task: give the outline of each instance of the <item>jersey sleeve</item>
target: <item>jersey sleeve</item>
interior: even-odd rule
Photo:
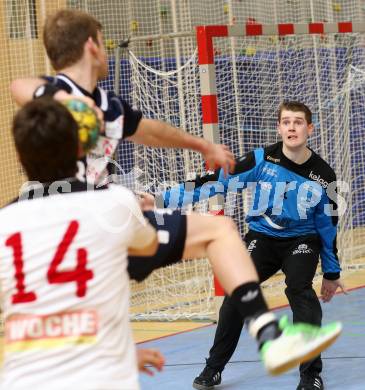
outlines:
[[[255,180],[256,157],[253,151],[238,159],[237,158],[235,169],[232,174],[225,176],[222,169],[217,170],[212,174],[201,176],[197,176],[196,180],[187,181],[163,192],[161,195],[162,200],[156,200],[159,206],[163,203],[164,207],[175,208],[179,208],[202,201],[219,194],[226,196],[228,192],[239,192],[246,188],[248,182]]]
[[[316,210],[315,217],[315,225],[322,243],[322,247],[320,253],[322,270],[326,279],[335,280],[339,278],[341,269],[337,253],[337,226],[338,222],[337,209],[337,202],[335,190],[329,198],[326,190],[323,190],[323,194]]]
[[[72,87],[62,80],[52,76],[41,76],[42,79],[55,86],[71,94],[72,92]]]
[[[126,101],[121,98],[120,99],[121,103],[123,107],[124,113],[124,119],[123,138],[126,138],[133,135],[135,133],[142,118],[142,114],[141,111],[132,108]]]
[[[123,190],[123,194],[116,195],[119,197],[118,202],[123,209],[128,208],[128,214],[130,234],[130,238],[128,243],[128,247],[139,249],[149,245],[155,238],[156,233],[154,228],[150,225],[143,215],[139,205],[138,201],[132,192],[124,188],[120,188],[119,191]],[[120,203],[121,199],[124,202]]]

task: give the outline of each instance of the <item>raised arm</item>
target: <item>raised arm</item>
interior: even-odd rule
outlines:
[[[174,127],[167,123],[156,120],[143,118],[139,124],[136,132],[131,136],[127,138],[133,142],[149,146],[156,147],[179,148],[190,149],[201,153],[209,169],[214,169],[217,167],[221,167],[226,175],[234,169],[235,163],[234,157],[227,146],[219,144],[214,144],[203,138],[197,137]]]
[[[203,138],[197,137],[174,127],[166,123],[157,120],[142,118],[139,123],[136,131],[131,136],[127,137],[131,141],[148,146],[157,147],[179,148],[190,149],[201,153],[209,169],[214,169],[217,167],[221,167],[226,175],[234,169],[235,163],[234,157],[227,146],[219,144],[214,144]],[[22,105],[31,100],[38,87],[48,82],[41,78],[24,78],[15,80],[11,84],[11,93],[17,104]],[[57,100],[65,100],[73,96],[62,90],[55,92],[53,97]],[[89,106],[95,109],[95,104],[89,97],[76,97],[86,102]]]
[[[35,78],[25,78],[13,80],[10,86],[10,91],[13,98],[16,103],[20,106],[22,106],[33,99],[35,92],[40,86],[44,85],[49,84],[46,79],[40,78]],[[91,108],[95,110],[100,121],[103,121],[103,114],[101,110],[97,107],[93,99],[89,97],[85,96],[76,96],[64,90],[59,87],[53,86],[53,90],[47,92],[52,94],[53,98],[59,101],[63,101],[76,98],[83,101]]]
[[[20,106],[22,106],[28,102],[33,99],[33,95],[35,90],[42,84],[46,84],[46,80],[39,78],[33,77],[35,78],[23,78],[14,80],[11,82],[10,89],[11,94],[15,102]]]

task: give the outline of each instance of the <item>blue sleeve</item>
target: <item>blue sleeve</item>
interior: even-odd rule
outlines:
[[[249,181],[256,181],[255,172],[257,157],[256,153],[253,151],[242,157],[236,161],[235,171],[231,174],[225,177],[222,169],[218,170],[211,174],[198,177],[194,180],[182,183],[162,193],[163,203],[164,207],[173,208],[180,208],[209,198],[219,194],[226,196],[228,192],[239,192],[244,189]]]
[[[326,279],[334,280],[339,278],[341,269],[337,253],[337,225],[338,221],[336,203],[329,199],[325,190],[323,190],[323,194],[317,208],[315,215],[315,225],[322,242],[322,248],[320,253],[322,270]]]
[[[178,185],[167,190],[162,193],[163,203],[164,207],[173,208],[171,209],[180,208],[192,204],[216,195],[219,193],[224,194],[225,192],[224,184],[219,181],[223,173],[221,175],[221,170],[216,170],[213,174],[209,174],[202,176],[197,176],[195,180],[186,181]]]

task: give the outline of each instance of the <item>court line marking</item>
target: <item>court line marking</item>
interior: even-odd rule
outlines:
[[[160,336],[136,343],[138,345],[158,340],[177,335],[186,333],[212,326],[217,324],[213,322],[209,324],[205,324],[200,327],[197,327],[193,329],[189,329],[176,332],[168,334],[169,335]],[[286,305],[281,305],[271,308],[272,311],[276,311],[285,308],[289,307],[289,304],[284,304]],[[360,285],[362,286],[359,286],[347,289],[347,291],[352,291],[361,289],[365,288],[365,285]],[[341,290],[334,295],[337,295],[344,294]],[[321,296],[318,297],[321,298]]]

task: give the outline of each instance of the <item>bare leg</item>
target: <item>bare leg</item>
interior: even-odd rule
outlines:
[[[204,215],[194,213],[187,216],[187,234],[185,246],[183,254],[183,259],[190,259],[195,258],[208,257],[213,268],[214,272],[227,294],[231,295],[235,288],[247,282],[258,282],[258,275],[251,259],[233,221],[229,217]]]

